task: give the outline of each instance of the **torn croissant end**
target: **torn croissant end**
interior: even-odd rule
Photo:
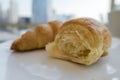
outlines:
[[[46,50],[51,56],[62,59],[71,61],[82,64],[89,65],[94,63],[102,56],[106,56],[108,53],[108,48],[111,46],[112,38],[109,31],[104,25],[93,19],[89,18],[81,18],[77,19],[71,20],[63,24],[63,25],[60,29],[60,30],[56,36],[54,42],[50,43],[47,45],[46,46]]]
[[[53,22],[49,22],[46,24],[41,24],[37,26],[34,30],[30,31],[28,31],[24,34],[18,39],[13,42],[11,46],[11,49],[17,51],[27,51],[35,49],[39,49],[45,47],[46,44],[53,41],[55,37],[58,32],[59,29],[63,23],[59,21],[51,21]]]

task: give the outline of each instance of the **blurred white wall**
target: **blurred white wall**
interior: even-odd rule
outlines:
[[[109,28],[112,33],[113,36],[116,37],[120,37],[120,3],[118,6],[115,2],[117,1],[118,3],[118,0],[111,0],[111,10],[108,15],[109,23]],[[120,1],[119,0],[119,2],[120,2]]]

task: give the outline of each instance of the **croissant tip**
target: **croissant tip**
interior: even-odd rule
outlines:
[[[13,43],[10,48],[12,50],[14,50],[14,43]]]
[[[100,57],[104,57],[108,55],[108,51],[104,51],[103,55]]]
[[[16,43],[16,41],[14,41],[11,46],[10,49],[12,50],[16,50],[18,47]]]

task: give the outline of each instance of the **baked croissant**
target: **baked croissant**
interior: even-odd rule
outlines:
[[[54,21],[50,22],[46,24],[42,24],[37,26],[34,30],[26,32],[26,33],[21,36],[22,37],[18,39],[13,42],[11,46],[11,49],[17,51],[25,51],[30,50],[37,49],[45,47],[46,44],[54,40],[55,36],[57,33],[62,24],[62,22],[58,21]]]
[[[71,20],[63,24],[55,38],[54,42],[50,43],[46,45],[46,51],[53,57],[62,59],[71,61],[82,64],[89,65],[96,62],[101,56],[103,56],[107,55],[108,48],[110,47],[112,40],[109,30],[102,24],[95,20],[90,18],[81,18],[77,19]]]

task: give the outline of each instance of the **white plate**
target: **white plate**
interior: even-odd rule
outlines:
[[[74,63],[62,60],[52,58],[47,54],[45,50],[38,50],[27,52],[14,52],[10,50],[9,49],[10,46],[12,41],[9,41],[2,44],[0,44],[0,80],[120,80],[120,40],[118,39],[113,39],[113,43],[111,48],[109,51],[109,55],[106,57],[101,58],[98,62],[90,66],[87,66]]]

